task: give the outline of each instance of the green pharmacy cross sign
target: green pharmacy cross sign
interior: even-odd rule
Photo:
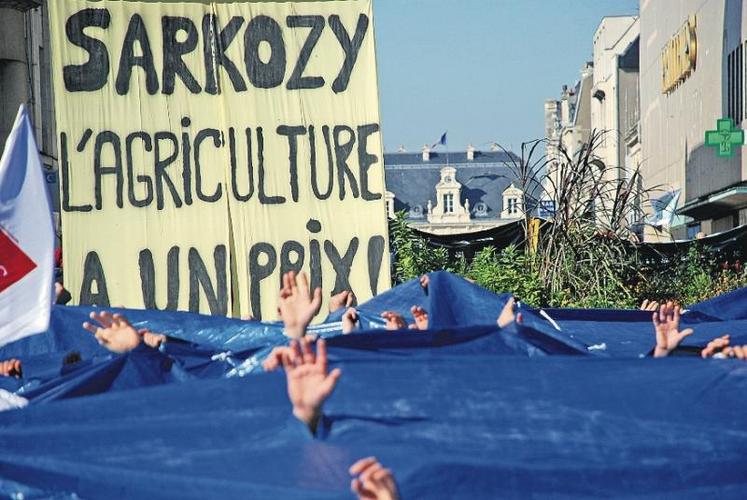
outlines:
[[[717,155],[720,157],[729,157],[733,156],[735,147],[744,144],[744,131],[737,128],[733,128],[733,119],[725,118],[717,120],[717,130],[706,131],[705,136],[705,145],[717,148]]]

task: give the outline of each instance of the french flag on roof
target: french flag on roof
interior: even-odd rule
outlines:
[[[441,135],[441,136],[439,140],[433,144],[432,143],[431,149],[432,149],[439,145],[444,145],[444,147],[447,143],[447,131]]]

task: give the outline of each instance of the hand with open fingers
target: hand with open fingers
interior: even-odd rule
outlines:
[[[407,324],[404,318],[399,314],[393,311],[385,311],[380,316],[387,321],[385,326],[386,330],[400,330],[408,328]]]
[[[375,457],[368,457],[358,461],[350,467],[349,472],[354,478],[351,482],[351,491],[358,496],[359,499],[372,500],[395,500],[399,499],[399,492],[392,471],[383,467]]]
[[[8,360],[0,361],[0,376],[20,378],[22,375],[22,368],[21,361],[17,359],[12,359]]]
[[[355,296],[352,291],[344,290],[337,294],[331,296],[328,305],[329,312],[331,313],[345,307],[349,308],[355,304]]]
[[[679,331],[681,310],[680,306],[670,301],[660,306],[659,311],[653,313],[652,320],[654,325],[656,338],[656,345],[654,351],[654,357],[664,357],[669,355],[682,341],[686,337],[692,334],[693,330],[689,328],[681,331]]]
[[[302,271],[297,278],[295,272],[291,271],[283,275],[283,289],[281,290],[279,304],[280,314],[285,326],[285,334],[292,338],[301,338],[306,333],[306,329],[321,308],[321,289],[317,288],[311,293],[306,273]]]
[[[428,293],[429,281],[429,277],[426,273],[420,277],[419,281],[421,286],[424,290],[426,294]]]
[[[355,308],[349,307],[342,316],[342,334],[348,334],[355,330],[357,326],[358,320],[358,314]]]
[[[497,323],[500,328],[504,328],[516,320],[516,300],[512,295],[504,306],[497,320]]]
[[[316,342],[316,353],[312,350],[311,343],[306,339],[292,340],[290,348],[282,353],[282,364],[286,373],[288,394],[293,407],[294,416],[308,425],[312,432],[315,432],[321,413],[323,403],[332,393],[341,374],[340,368],[328,371],[326,344],[322,338]]]
[[[648,299],[645,299],[641,304],[639,309],[643,311],[648,311],[652,312],[658,310],[660,306],[659,302],[653,300],[649,301]]]
[[[701,352],[701,357],[706,358],[712,357],[716,354],[722,352],[723,349],[729,346],[730,342],[730,336],[727,334],[712,340],[711,340]]]
[[[122,314],[113,314],[107,311],[100,312],[91,312],[89,317],[98,324],[83,322],[83,328],[94,334],[100,345],[115,353],[123,353],[128,352],[136,348],[141,342],[141,337],[136,330]]]
[[[412,306],[411,311],[415,321],[415,329],[420,330],[427,330],[429,323],[428,318],[428,314],[426,310],[419,306]]]

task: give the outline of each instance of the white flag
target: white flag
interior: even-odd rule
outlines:
[[[25,107],[21,105],[0,162],[0,346],[24,337],[47,330],[53,298],[53,271],[54,233],[49,200],[40,159],[33,132]]]

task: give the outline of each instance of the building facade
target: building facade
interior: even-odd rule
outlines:
[[[544,186],[543,199],[540,203],[540,216],[552,216],[554,209],[556,195],[555,190],[559,183],[559,165],[563,158],[562,150],[570,157],[574,157],[580,152],[582,145],[588,142],[591,130],[591,92],[594,70],[592,62],[586,62],[580,70],[580,78],[574,86],[563,85],[559,100],[551,99],[545,101],[545,127],[547,142],[546,151],[548,166]]]
[[[11,130],[20,105],[26,105],[34,127],[36,141],[39,148],[47,182],[55,220],[55,224],[59,234],[59,202],[55,122],[51,78],[48,21],[42,0],[13,0],[0,2],[0,148],[3,148]]]
[[[557,203],[553,187],[558,184],[558,175],[565,157],[576,158],[593,141],[595,161],[603,163],[604,180],[610,187],[604,189],[607,193],[613,185],[623,190],[630,189],[636,194],[626,203],[626,219],[629,228],[641,236],[643,232],[642,195],[642,182],[638,173],[643,161],[640,130],[640,98],[639,73],[640,21],[637,16],[604,17],[595,31],[592,43],[593,60],[582,67],[580,80],[572,87],[564,86],[559,100],[545,101],[545,122],[549,165],[546,186],[547,198]],[[590,193],[588,202],[582,205],[593,211],[600,224],[606,224],[616,202],[610,194],[598,198]]]
[[[626,137],[631,127],[637,124],[638,95],[638,55],[639,21],[636,16],[617,16],[603,18],[595,33],[593,41],[593,61],[594,65],[593,84],[591,92],[590,121],[592,130],[602,132],[600,144],[595,153],[607,167],[613,167],[607,171],[621,178],[631,174],[631,169],[626,169]]]
[[[524,217],[525,196],[512,164],[513,156],[494,147],[489,151],[479,151],[470,145],[465,152],[436,152],[425,146],[420,154],[406,152],[386,153],[384,158],[387,190],[387,209],[389,217],[394,217],[396,211],[405,211],[408,224],[419,230],[438,235],[467,233],[489,229],[515,221]]]
[[[730,118],[735,127],[744,128],[747,115],[747,7],[742,0],[640,0],[640,104],[643,182],[646,188],[678,194],[679,203],[676,208],[678,216],[666,227],[646,227],[646,239],[653,240],[693,237],[699,233],[710,234],[727,230],[747,222],[747,162],[741,144],[725,145],[734,155],[717,156],[717,147],[706,145],[705,137],[708,130],[716,130],[719,118]]]

